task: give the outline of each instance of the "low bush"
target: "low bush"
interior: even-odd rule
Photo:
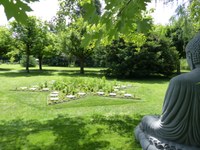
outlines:
[[[32,56],[30,56],[29,61],[29,67],[36,67],[37,63],[36,58]],[[26,67],[26,57],[27,56],[23,55],[20,61],[20,63],[22,67]]]
[[[146,43],[138,50],[136,46],[135,45],[131,43],[127,43],[122,39],[115,41],[109,46],[106,47],[106,52],[105,54],[107,59],[105,60],[108,68],[107,73],[107,75],[119,77],[141,77],[148,76],[156,74],[161,74],[165,76],[171,76],[177,68],[178,62],[178,53],[175,48],[175,47],[170,46],[170,42],[168,39],[157,37],[153,35],[152,35],[147,38],[147,39]]]

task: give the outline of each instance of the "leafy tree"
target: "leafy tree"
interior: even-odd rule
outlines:
[[[0,29],[0,59],[5,58],[7,58],[6,54],[10,51],[12,50],[13,46],[13,40],[11,32],[5,27],[1,26]]]
[[[58,14],[57,19],[57,26],[59,30],[57,31],[62,32],[66,32],[66,34],[64,34],[63,39],[61,42],[63,51],[66,53],[68,52],[73,55],[77,58],[80,65],[80,73],[84,75],[84,67],[86,58],[87,58],[91,55],[94,45],[93,47],[93,42],[95,42],[96,41],[90,39],[90,41],[88,45],[83,46],[84,39],[85,39],[84,35],[89,32],[91,32],[91,28],[88,28],[88,23],[83,21],[83,15],[85,14],[86,8],[83,8],[80,3],[77,2],[79,1],[72,1],[60,0],[60,9],[57,14]],[[102,14],[101,13],[101,5],[99,1],[100,0],[93,0],[92,3],[94,3],[95,7],[95,13],[98,15]],[[71,20],[71,22],[66,28],[66,17]],[[72,58],[69,54],[68,56],[70,56]]]
[[[176,14],[171,19],[171,23],[167,28],[166,36],[171,38],[172,41],[172,45],[175,46],[179,54],[179,59],[184,58],[185,58],[185,48],[188,42],[199,30],[200,25],[199,22],[200,22],[199,17],[198,18],[200,11],[196,8],[200,7],[200,4],[198,0],[194,0],[190,1],[187,1],[187,3],[183,3],[177,7]],[[178,73],[180,73],[180,64],[178,68]]]
[[[84,69],[85,61],[92,53],[92,48],[86,48],[82,46],[81,45],[82,40],[84,32],[86,32],[86,28],[82,28],[82,27],[77,31],[72,31],[72,32],[70,36],[69,52],[78,58],[80,65],[80,73],[83,74],[84,74]]]
[[[49,33],[48,26],[48,25],[40,20],[37,20],[36,23],[36,32],[37,36],[34,42],[33,49],[33,53],[36,58],[38,58],[39,62],[39,69],[42,70],[42,62],[44,57],[48,55],[51,55],[55,53],[54,44],[55,37],[54,33],[50,32]]]
[[[200,27],[200,10],[199,9],[200,5],[200,1],[198,0],[192,0],[192,1],[188,8],[190,14],[190,18],[193,24],[194,29],[195,31],[199,31]]]
[[[22,51],[25,53],[26,57],[26,70],[29,74],[29,62],[30,56],[33,52],[33,48],[38,37],[37,32],[37,22],[35,17],[29,17],[27,21],[27,24],[24,24],[18,23],[15,21],[11,23],[13,32],[15,38],[21,41],[23,45],[23,47]]]

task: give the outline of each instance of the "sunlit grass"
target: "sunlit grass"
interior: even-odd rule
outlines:
[[[135,100],[94,96],[87,96],[82,99],[72,101],[53,105],[47,105],[47,98],[48,92],[39,92],[13,91],[16,87],[33,85],[41,82],[62,79],[72,79],[77,77],[85,79],[89,81],[92,78],[102,78],[101,69],[91,68],[86,68],[86,75],[78,75],[79,68],[55,67],[44,67],[44,72],[39,72],[37,68],[31,68],[31,73],[27,74],[19,65],[6,65],[2,64],[0,67],[0,84],[1,82],[0,97],[0,149],[38,149],[89,150],[99,149],[104,150],[113,150],[117,149],[134,150],[141,149],[139,144],[134,139],[133,130],[139,122],[144,114],[160,114],[165,93],[169,79],[122,80],[117,80],[117,82],[124,83],[130,83],[136,87],[128,90],[135,93],[142,100]]]

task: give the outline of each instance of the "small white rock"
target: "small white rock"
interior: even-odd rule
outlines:
[[[124,97],[132,97],[132,94],[124,94]]]
[[[57,91],[52,91],[51,94],[59,94],[59,92]]]
[[[83,92],[79,92],[78,95],[83,96],[85,96],[87,94]]]
[[[116,96],[116,93],[109,93],[109,96]]]
[[[29,88],[29,90],[34,91],[38,88],[36,88],[32,87],[34,88]]]
[[[75,97],[74,95],[68,95],[65,97],[72,99],[76,98]]]
[[[51,93],[50,96],[51,97],[58,97],[58,94]]]
[[[21,90],[27,90],[29,88],[25,87],[20,87]]]
[[[52,101],[56,101],[60,99],[57,97],[50,97],[51,102]]]
[[[49,91],[49,88],[43,88],[42,91]]]
[[[98,95],[104,95],[104,92],[97,92]]]

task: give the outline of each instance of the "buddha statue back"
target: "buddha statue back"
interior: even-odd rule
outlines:
[[[162,114],[160,116],[150,115],[143,117],[140,124],[135,128],[135,137],[140,143],[143,149],[148,150],[168,149],[191,150],[200,150],[200,32],[186,45],[186,57],[189,65],[191,69],[191,72],[179,75],[171,79],[165,96],[162,110]]]

